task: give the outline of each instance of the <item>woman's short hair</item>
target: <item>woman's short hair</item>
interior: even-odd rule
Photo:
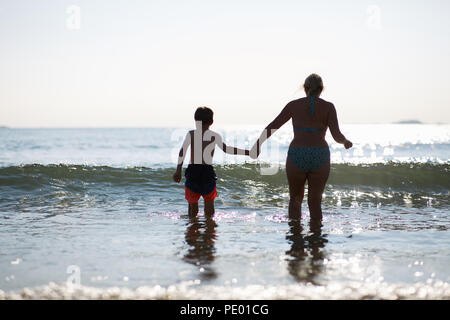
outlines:
[[[303,86],[305,91],[307,95],[320,95],[324,87],[323,84],[322,78],[318,75],[313,73],[306,78]]]

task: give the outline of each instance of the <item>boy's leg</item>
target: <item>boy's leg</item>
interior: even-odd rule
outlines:
[[[215,199],[217,195],[217,190],[215,186],[213,190],[208,194],[204,196],[203,195],[204,201],[204,209],[205,215],[211,217],[213,216],[215,212],[214,205],[214,199]]]
[[[197,216],[198,210],[198,201],[200,197],[200,194],[194,192],[189,189],[190,188],[185,187],[185,198],[188,202],[188,213],[190,217],[194,217]]]
[[[189,203],[188,207],[188,211],[189,217],[193,217],[197,216],[198,210],[198,202],[196,203]]]
[[[204,211],[206,216],[213,216],[215,212],[214,205],[214,200],[210,201],[206,201],[205,199],[204,204]]]

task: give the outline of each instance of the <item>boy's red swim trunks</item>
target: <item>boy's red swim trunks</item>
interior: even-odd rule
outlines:
[[[187,187],[185,187],[185,198],[190,204],[198,202],[201,196],[203,197],[204,201],[209,202],[214,200],[217,196],[217,191],[215,186],[213,190],[209,194],[203,195],[202,195],[191,190]]]
[[[189,164],[185,172],[186,181],[185,184],[185,196],[186,200],[190,203],[197,203],[200,197],[202,195],[205,201],[212,201],[216,198],[217,194],[216,183],[216,176],[212,165],[200,164]]]

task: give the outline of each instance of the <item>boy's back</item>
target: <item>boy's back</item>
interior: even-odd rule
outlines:
[[[212,165],[212,161],[214,154],[215,147],[217,138],[221,136],[209,129],[204,131],[202,127],[201,129],[197,128],[199,129],[189,131],[188,134],[191,142],[190,159],[190,164],[205,164]]]

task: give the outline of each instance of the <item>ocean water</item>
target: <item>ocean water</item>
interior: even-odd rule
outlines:
[[[183,185],[172,182],[176,156],[187,128],[93,129],[0,129],[0,299],[334,299],[450,299],[450,171],[450,125],[377,124],[371,125],[349,125],[341,125],[342,131],[355,145],[347,151],[327,134],[332,163],[330,176],[323,198],[323,226],[311,225],[305,199],[303,203],[301,222],[287,219],[288,189],[284,168],[287,149],[293,134],[290,126],[285,126],[270,139],[257,161],[243,156],[226,155],[216,149],[215,167],[218,178],[215,218],[207,219],[202,212],[194,219],[188,217]],[[229,144],[241,147],[251,146],[261,131],[259,127],[231,127],[217,129]]]

